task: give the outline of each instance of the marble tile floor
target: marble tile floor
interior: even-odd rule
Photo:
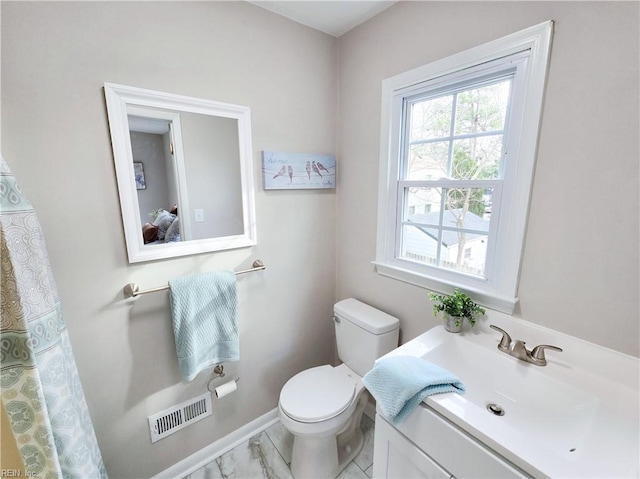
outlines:
[[[289,468],[293,443],[293,436],[278,422],[228,452],[213,460],[202,468],[185,477],[184,479],[293,479]],[[342,472],[337,479],[371,479],[373,460],[374,421],[364,414],[361,422],[364,438],[364,444],[360,453]]]

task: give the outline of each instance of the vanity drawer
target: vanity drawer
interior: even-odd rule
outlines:
[[[375,428],[373,479],[413,479],[417,478],[430,479],[450,479],[452,476],[387,422],[378,415]]]
[[[410,416],[394,427],[456,478],[524,478],[530,477],[505,460],[436,413],[422,402]]]

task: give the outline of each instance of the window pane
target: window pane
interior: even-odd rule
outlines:
[[[400,256],[405,259],[428,265],[456,271],[480,277],[484,277],[488,236],[472,234],[454,231],[442,230],[440,253],[440,261],[438,261],[438,253],[439,229],[409,225],[404,225],[402,231],[402,240]]]
[[[410,120],[410,141],[420,140],[430,138],[438,138],[450,135],[453,100],[453,96],[450,95],[423,101],[416,102],[411,105]]]
[[[470,134],[500,130],[504,129],[511,80],[509,79],[495,84],[460,92],[457,96],[455,130],[455,135]]]
[[[453,188],[449,189],[445,189],[446,201],[445,209],[442,226],[452,228],[460,228],[488,232],[490,223],[490,213],[492,190],[491,188]],[[487,204],[489,204],[489,212],[487,212]]]
[[[453,179],[497,179],[500,175],[500,161],[502,154],[502,149],[503,135],[490,135],[492,136],[473,137],[454,141],[453,148],[453,155],[451,177]]]
[[[400,255],[402,258],[434,266],[437,266],[437,257],[438,229],[406,225],[402,228],[402,242]]]
[[[488,237],[485,235],[478,235],[460,232],[455,232],[443,230],[440,267],[453,270],[480,277],[484,277]]]
[[[439,225],[439,219],[442,201],[442,188],[411,187],[407,189],[406,205],[407,213],[404,217],[406,221],[432,225]]]
[[[406,201],[400,253],[402,258],[428,265],[456,271],[484,278],[489,227],[490,225],[492,188],[443,188],[409,187],[406,191]],[[445,195],[444,211],[442,211],[442,195]],[[481,233],[473,233],[463,230],[474,230]],[[438,258],[438,243],[440,243],[440,253]]]
[[[403,221],[428,225],[467,229],[488,232],[490,221],[492,202],[493,188],[452,188],[444,189],[446,200],[444,207],[443,221],[440,225],[440,211],[442,207],[442,188],[434,187],[410,187],[406,189],[405,211],[403,217]]]
[[[435,142],[433,143],[419,144],[411,145],[409,153],[409,161],[407,166],[406,179],[413,180],[425,180],[442,178],[447,176],[447,165],[449,142]]]

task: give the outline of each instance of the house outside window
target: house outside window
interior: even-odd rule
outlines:
[[[378,273],[442,292],[450,292],[459,287],[471,293],[486,306],[511,313],[517,302],[517,282],[534,167],[539,124],[553,23],[548,22],[383,81],[381,155],[381,170],[376,265]]]

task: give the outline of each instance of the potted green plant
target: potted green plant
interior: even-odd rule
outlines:
[[[433,312],[436,317],[443,315],[445,330],[452,332],[460,332],[465,318],[473,327],[478,318],[486,313],[486,310],[473,301],[469,296],[457,289],[455,289],[454,293],[450,295],[445,295],[429,292],[429,298],[434,302],[433,307]]]

